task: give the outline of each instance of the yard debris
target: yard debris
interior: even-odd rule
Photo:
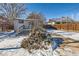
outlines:
[[[28,50],[30,53],[32,49],[36,49],[34,50],[45,48],[43,49],[47,49],[45,42],[46,37],[47,37],[45,32],[42,32],[42,31],[38,29],[34,29],[34,31],[33,29],[30,36],[28,36],[30,37],[26,39],[25,37],[21,44],[21,47],[25,49],[29,49]]]
[[[54,50],[59,47],[60,47],[61,43],[62,45],[64,40],[62,39],[64,38],[52,38],[51,40],[52,42],[52,46],[53,44],[52,49]]]

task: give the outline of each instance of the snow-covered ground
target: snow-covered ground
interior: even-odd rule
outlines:
[[[47,50],[42,49],[36,50],[32,50],[32,53],[29,53],[28,50],[22,48],[18,49],[4,50],[0,50],[0,56],[55,56],[53,55],[57,56],[64,55],[70,56],[68,55],[79,55],[79,49],[78,48],[74,48],[66,46],[65,45],[64,50],[60,48],[58,48],[55,50],[53,52],[51,46],[47,46],[50,48]],[[3,40],[2,38],[2,41],[0,43],[0,48],[9,48],[16,47],[20,47],[21,41],[22,43],[23,38],[27,38],[28,36],[27,37],[23,36],[18,36],[20,37],[13,37],[15,38],[9,37],[8,37]],[[68,32],[57,30],[48,31],[51,33],[56,33],[64,36],[65,37],[69,37],[75,40],[79,40],[79,33],[73,32]],[[75,52],[76,49],[76,54]],[[0,38],[0,40],[1,40],[1,39]],[[73,53],[73,51],[74,51],[74,52]]]
[[[21,42],[22,41],[24,37],[17,37],[15,38],[7,38],[3,40],[5,41],[1,41],[0,44],[0,48],[4,48],[11,47],[19,47]]]
[[[53,33],[59,34],[65,37],[74,39],[75,40],[79,40],[79,32],[68,32],[60,30],[48,30],[46,31],[52,34]]]
[[[41,49],[37,50],[33,50],[32,53],[29,53],[28,50],[22,48],[18,49],[14,49],[6,50],[0,50],[0,56],[52,56],[53,54],[51,47],[50,45],[48,50]],[[20,47],[21,43],[23,39],[24,38],[28,38],[24,36],[19,36],[21,37],[11,38],[7,38],[3,40],[5,41],[1,41],[0,44],[0,48],[9,48],[16,47]]]
[[[58,30],[52,30],[52,33],[56,33],[68,38],[71,38],[75,40],[79,40],[79,33],[75,32],[69,32]]]
[[[60,47],[53,51],[53,56],[79,56],[79,43],[69,43],[71,44],[67,44],[66,47],[65,45],[63,49],[61,48]],[[67,38],[71,38],[76,41],[79,41],[79,33],[75,32],[69,32],[58,30],[53,30],[50,32],[59,34]],[[70,45],[70,46],[69,47],[69,45]]]
[[[53,56],[53,54],[51,50],[33,50],[32,53],[29,53],[28,50],[26,50],[22,48],[21,49],[11,50],[0,51],[0,56]]]

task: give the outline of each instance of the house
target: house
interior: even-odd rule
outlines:
[[[21,19],[18,19],[14,20],[14,29],[17,33],[18,32],[28,29],[26,30],[29,30],[31,29],[31,25],[30,20],[26,19],[28,20]]]
[[[33,13],[29,15],[25,20],[23,19],[18,19],[14,20],[14,29],[16,32],[20,32],[24,30],[31,30],[33,28],[40,28],[38,27],[42,25],[42,16],[41,16],[38,14]]]
[[[14,22],[13,29],[12,30],[16,30],[14,31],[19,32],[23,30],[30,30],[32,28],[32,24],[33,20],[36,20],[34,19],[25,19],[27,20],[21,19],[15,19]],[[13,26],[10,26],[10,23],[8,19],[2,16],[0,16],[0,29],[1,33],[3,30],[3,32],[8,31],[11,29],[9,28]],[[33,22],[35,23],[35,21]],[[35,24],[35,25],[36,25],[37,24]]]
[[[49,19],[48,24],[50,25],[59,24],[63,23],[74,22],[73,19],[72,19],[69,17],[62,17],[60,18],[55,18]]]
[[[3,31],[8,31],[9,27],[9,23],[10,24],[7,18],[6,18],[2,16],[0,16],[0,29],[1,33]]]
[[[18,33],[24,30],[31,30],[33,26],[38,27],[37,24],[39,23],[38,20],[39,19],[25,19],[27,20],[21,19],[17,19],[15,20],[14,21],[14,30]]]

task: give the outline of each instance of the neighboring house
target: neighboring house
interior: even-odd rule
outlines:
[[[41,16],[38,14],[33,13],[29,15],[26,19],[27,20],[19,19],[14,20],[14,29],[16,32],[20,32],[24,30],[31,30],[33,28],[40,28],[38,27],[43,25],[42,24],[43,20],[42,22],[42,16]]]
[[[14,29],[17,33],[18,32],[25,30],[30,30],[31,28],[31,24],[29,20],[27,19],[28,20],[21,19],[17,19],[15,20],[14,21]]]
[[[50,25],[53,24],[51,25],[58,24],[70,22],[74,22],[71,18],[67,17],[62,17],[60,18],[55,18],[49,19],[48,24]]]
[[[25,19],[27,20],[21,19],[17,19],[15,20],[14,21],[14,29],[16,32],[20,32],[24,30],[31,30],[33,26],[37,27],[37,24],[40,22],[36,21],[40,19]]]
[[[32,21],[36,19],[25,19],[27,20],[21,19],[17,19],[15,20],[14,21],[14,25],[13,26],[15,31],[18,32],[22,31],[23,30],[30,30],[32,27]],[[3,32],[11,30],[10,29],[10,23],[7,18],[6,18],[2,16],[0,16],[0,29],[1,33],[3,30]],[[35,24],[35,21],[34,22]]]
[[[1,33],[3,31],[8,31],[9,27],[9,23],[8,19],[2,16],[0,16],[0,29]]]

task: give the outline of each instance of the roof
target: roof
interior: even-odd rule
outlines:
[[[18,18],[18,19],[15,20],[19,20],[28,21],[32,21],[34,20],[27,19],[23,19]]]
[[[49,19],[49,21],[59,22],[65,19],[61,18],[51,18],[53,19]]]
[[[49,19],[49,23],[50,21],[57,22],[73,22],[73,20],[71,18],[67,17],[64,17],[60,18],[55,18]]]

